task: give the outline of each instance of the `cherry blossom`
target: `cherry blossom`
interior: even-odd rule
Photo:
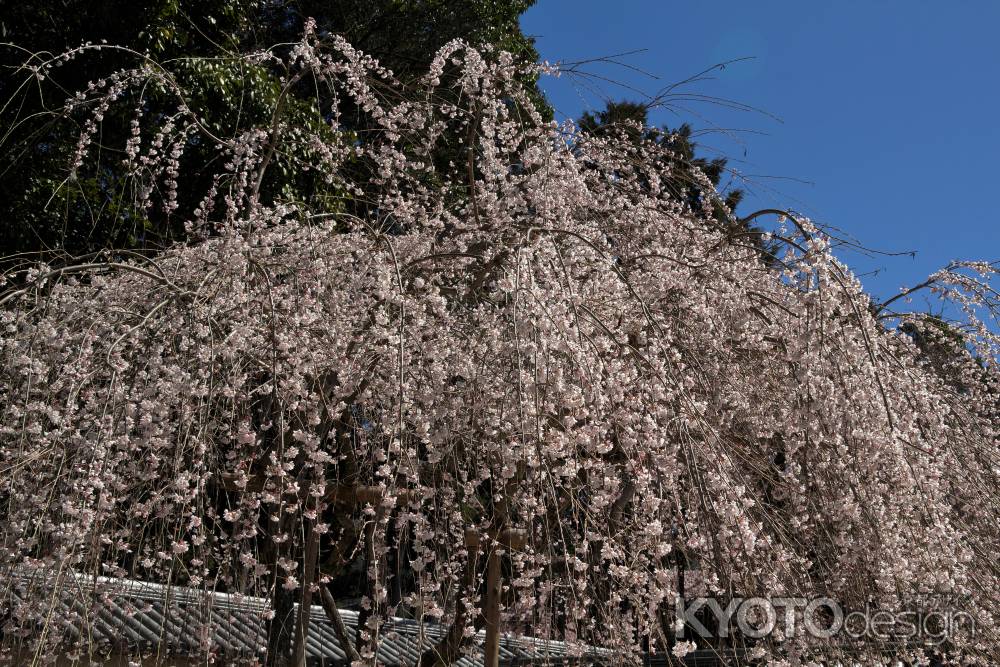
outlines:
[[[773,262],[661,188],[664,147],[588,136],[540,117],[517,81],[541,70],[518,66],[505,54],[453,41],[440,52],[423,81],[405,83],[342,40],[310,32],[285,56],[288,89],[308,78],[328,108],[334,140],[281,121],[230,137],[214,137],[178,91],[177,112],[147,136],[136,122],[123,154],[140,184],[140,203],[184,218],[191,239],[152,258],[115,253],[7,276],[0,302],[0,500],[0,565],[8,582],[0,596],[7,659],[28,648],[48,657],[96,650],[67,631],[72,619],[47,620],[75,574],[136,579],[269,598],[271,619],[289,612],[291,601],[318,604],[328,582],[358,561],[366,581],[360,659],[370,663],[386,618],[401,615],[450,627],[444,655],[456,659],[481,627],[614,649],[624,662],[652,647],[681,656],[694,645],[674,643],[671,607],[682,588],[679,566],[714,595],[823,595],[850,605],[906,610],[945,593],[976,618],[976,634],[950,636],[948,650],[984,661],[996,656],[1000,546],[997,349],[992,264],[953,264],[927,282],[966,317],[946,363],[931,359],[909,331],[928,330],[927,318],[874,303],[816,225],[791,213],[771,232],[783,249]],[[277,152],[293,151],[307,168],[342,186],[347,203],[340,214],[315,214],[290,201],[265,201],[259,187]],[[71,103],[88,117],[72,167],[82,163],[109,107],[151,82],[176,89],[164,72],[144,65],[97,83]],[[178,207],[177,178],[193,136],[218,151],[218,174],[194,211]],[[756,650],[781,661],[836,649],[831,639],[766,637]],[[346,142],[339,111],[349,104],[364,120],[364,138]],[[277,52],[246,56],[260,63],[281,60]]]

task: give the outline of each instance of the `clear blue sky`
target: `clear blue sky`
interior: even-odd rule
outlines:
[[[622,67],[594,64],[587,71],[651,92],[723,61],[749,56],[755,59],[730,65],[709,80],[684,87],[688,92],[730,99],[779,117],[687,102],[684,109],[655,111],[650,120],[658,125],[690,122],[696,129],[739,128],[739,132],[711,132],[700,139],[707,155],[717,152],[730,157],[730,165],[749,177],[753,192],[738,212],[773,206],[798,210],[819,222],[839,229],[871,247],[888,251],[917,251],[916,257],[865,257],[852,253],[840,254],[861,275],[876,269],[881,273],[861,277],[871,292],[884,297],[917,282],[952,259],[1000,259],[997,158],[1000,149],[1000,0],[839,0],[835,2],[751,1],[702,3],[647,0],[604,1],[541,0],[521,19],[524,32],[534,37],[543,60],[576,61],[637,49],[647,50],[621,60],[657,76],[657,81]],[[639,94],[605,82],[567,77],[543,79],[542,86],[560,117],[578,117],[583,110],[603,108],[603,97],[639,99]]]

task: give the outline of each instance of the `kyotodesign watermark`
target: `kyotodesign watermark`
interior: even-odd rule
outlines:
[[[761,597],[721,599],[706,597],[700,597],[689,600],[677,598],[675,632],[679,640],[691,635],[706,638],[723,638],[736,634],[757,640],[778,633],[785,638],[804,636],[826,639],[837,638],[850,641],[897,641],[910,643],[939,644],[955,636],[974,637],[976,632],[975,618],[965,611],[940,605],[895,611],[866,607],[859,609],[847,609],[836,600],[826,597]]]

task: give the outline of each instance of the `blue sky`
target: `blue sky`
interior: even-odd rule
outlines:
[[[753,57],[712,73],[713,79],[685,86],[687,92],[731,100],[762,111],[736,111],[712,104],[685,102],[680,109],[654,111],[653,124],[676,126],[685,120],[706,133],[700,140],[706,155],[719,153],[750,180],[751,194],[738,212],[773,206],[795,209],[880,251],[916,251],[916,257],[868,257],[852,252],[841,253],[874,294],[884,297],[915,283],[953,259],[1000,259],[1000,220],[996,204],[1000,191],[994,165],[1000,148],[1000,3],[993,0],[840,0],[836,2],[730,1],[707,3],[625,0],[611,3],[541,0],[522,17],[522,29],[533,37],[543,60],[569,62],[646,48],[620,60],[659,78],[653,79],[622,66],[590,64],[587,71],[651,93],[723,61]],[[561,119],[603,107],[603,98],[640,99],[636,92],[591,78],[544,78],[541,84]]]

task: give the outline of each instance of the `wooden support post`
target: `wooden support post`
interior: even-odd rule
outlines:
[[[321,585],[321,602],[327,616],[334,628],[340,646],[347,656],[347,662],[349,667],[353,664],[360,664],[361,659],[340,613],[335,600],[327,585]]]
[[[484,603],[485,631],[486,635],[484,651],[484,667],[499,667],[500,613],[501,573],[501,562],[500,545],[494,541],[488,557],[486,584],[486,591]]]

